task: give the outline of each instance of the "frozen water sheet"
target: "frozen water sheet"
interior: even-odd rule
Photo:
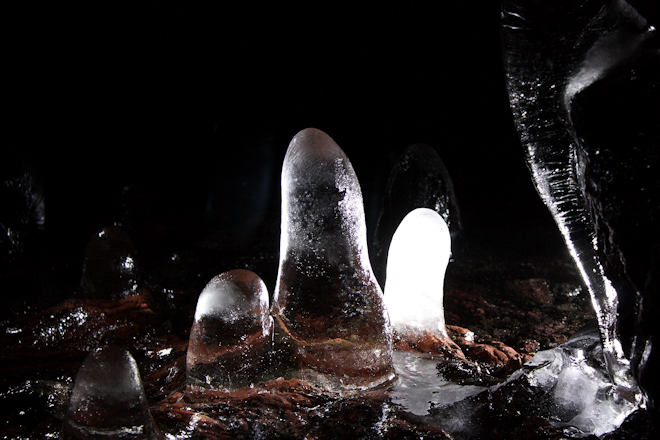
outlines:
[[[436,334],[446,336],[443,302],[443,290],[445,273],[451,253],[451,239],[447,225],[438,213],[428,208],[419,208],[410,212],[403,220],[395,232],[389,249],[385,290],[385,302],[394,328],[398,331],[414,330],[419,331],[428,330]]]
[[[328,135],[319,130],[310,128],[299,132],[291,142],[284,161],[282,175],[282,213],[280,261],[272,311],[277,323],[279,347],[288,347],[292,373],[319,386],[342,392],[368,389],[390,382],[395,377],[392,361],[392,332],[380,289],[373,274],[367,253],[366,230],[361,190],[353,168],[346,155]]]
[[[67,440],[101,438],[147,440],[163,438],[151,416],[136,362],[128,352],[116,346],[109,346],[92,351],[84,361],[76,377],[68,409],[62,429],[62,438]]]
[[[272,350],[272,319],[269,315],[267,288],[259,276],[248,270],[238,269],[223,273],[210,281],[199,296],[187,354],[187,380],[189,385],[229,391],[246,387],[259,382],[269,372],[266,360]]]

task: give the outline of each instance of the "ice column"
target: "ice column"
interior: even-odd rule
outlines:
[[[95,439],[102,438],[146,440],[163,438],[151,417],[136,362],[127,351],[115,346],[110,346],[93,351],[88,355],[77,374],[69,406],[62,429],[62,438],[66,440],[75,439]]]
[[[116,227],[105,227],[92,236],[86,249],[81,284],[82,293],[89,298],[119,300],[136,294],[138,289],[139,275],[138,263],[136,255],[136,250],[129,236],[123,231]]]
[[[428,330],[436,334],[446,336],[443,302],[443,288],[445,273],[451,253],[451,239],[447,224],[437,212],[426,208],[419,208],[410,212],[403,220],[395,232],[390,245],[387,264],[387,278],[385,286],[385,301],[394,328],[399,332]]]
[[[198,300],[193,326],[191,330],[187,358],[187,379],[189,385],[219,390],[230,391],[251,386],[263,379],[268,372],[267,357],[272,350],[272,319],[269,314],[268,293],[266,286],[259,276],[248,270],[239,269],[226,272],[212,279],[203,290]]]
[[[368,257],[364,211],[360,186],[350,161],[336,143],[325,132],[310,128],[299,132],[290,143],[283,165],[282,178],[282,214],[280,260],[272,313],[275,317],[280,344],[289,345],[295,375],[318,386],[342,392],[360,391],[390,382],[395,376],[392,361],[392,332],[380,289],[373,274]]]

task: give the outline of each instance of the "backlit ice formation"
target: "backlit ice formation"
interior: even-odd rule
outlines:
[[[458,238],[462,232],[462,227],[459,209],[451,178],[441,158],[433,148],[424,144],[414,144],[405,149],[394,166],[388,179],[387,186],[383,199],[383,206],[377,224],[374,236],[374,271],[382,287],[385,283],[388,249],[395,231],[403,219],[408,213],[417,208],[426,208],[436,211],[448,225],[452,238]]]
[[[320,130],[310,128],[301,131],[291,141],[284,161],[282,173],[282,211],[280,260],[272,313],[276,318],[279,345],[289,347],[294,374],[319,386],[340,392],[362,390],[389,383],[395,376],[392,360],[392,332],[380,289],[373,274],[368,256],[363,204],[360,186],[349,159],[334,141]]]
[[[187,380],[189,385],[229,391],[246,387],[259,382],[269,371],[266,360],[272,350],[272,319],[269,314],[268,293],[267,288],[259,276],[248,270],[239,269],[226,272],[212,279],[206,286],[199,297],[196,310],[194,323],[191,330],[187,355]]]
[[[386,304],[393,327],[398,331],[413,330],[427,330],[440,335],[446,335],[443,302],[443,290],[445,273],[451,253],[451,240],[448,227],[440,215],[431,209],[419,208],[409,213],[403,220],[394,234],[389,249],[387,269],[387,277],[384,291]]]
[[[636,390],[633,372],[649,394],[658,394],[655,375],[643,373],[649,361],[658,365],[657,349],[650,342],[659,335],[657,295],[650,287],[652,256],[659,244],[660,136],[658,130],[658,41],[656,28],[626,1],[559,1],[550,6],[545,2],[521,2],[511,0],[502,5],[504,58],[511,106],[536,188],[553,215],[589,291],[597,314],[607,367],[614,383],[624,389]],[[643,7],[645,2],[633,2]]]
[[[105,227],[91,237],[86,249],[81,284],[82,292],[86,298],[119,300],[137,294],[139,281],[139,270],[135,247],[127,233],[116,227]]]
[[[660,328],[657,280],[660,274],[653,266],[660,244],[660,127],[659,121],[660,47],[657,32],[657,16],[649,2],[589,1],[525,2],[510,0],[503,3],[502,16],[503,51],[511,108],[537,190],[553,215],[589,291],[597,315],[606,366],[616,390],[652,410],[660,400],[657,372],[660,360],[657,344]]]
[[[91,352],[86,358],[77,374],[68,409],[62,429],[62,439],[69,440],[98,439],[100,438],[150,440],[163,438],[151,416],[136,362],[127,351],[115,346],[108,346]]]

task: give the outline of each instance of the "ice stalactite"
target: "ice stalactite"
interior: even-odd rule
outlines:
[[[653,249],[660,245],[659,227],[660,159],[658,55],[658,35],[654,26],[626,1],[593,1],[579,2],[564,1],[555,3],[506,1],[502,10],[502,37],[507,83],[512,111],[537,191],[553,215],[589,291],[597,314],[605,361],[612,381],[621,389],[636,392],[635,376],[651,399],[650,404],[657,399],[657,390],[651,380],[644,379],[647,360],[657,363],[657,351],[650,346],[659,333],[657,323],[648,321],[650,310],[658,311],[655,291],[648,287]]]

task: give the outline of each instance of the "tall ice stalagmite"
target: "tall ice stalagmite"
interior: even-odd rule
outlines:
[[[291,141],[284,161],[282,173],[282,214],[280,260],[272,313],[275,317],[280,344],[289,346],[293,374],[318,386],[341,392],[350,392],[368,389],[391,382],[395,376],[392,360],[392,333],[381,290],[374,276],[368,257],[364,211],[361,190],[353,168],[347,156],[329,136],[320,130],[310,128],[301,131]]]

